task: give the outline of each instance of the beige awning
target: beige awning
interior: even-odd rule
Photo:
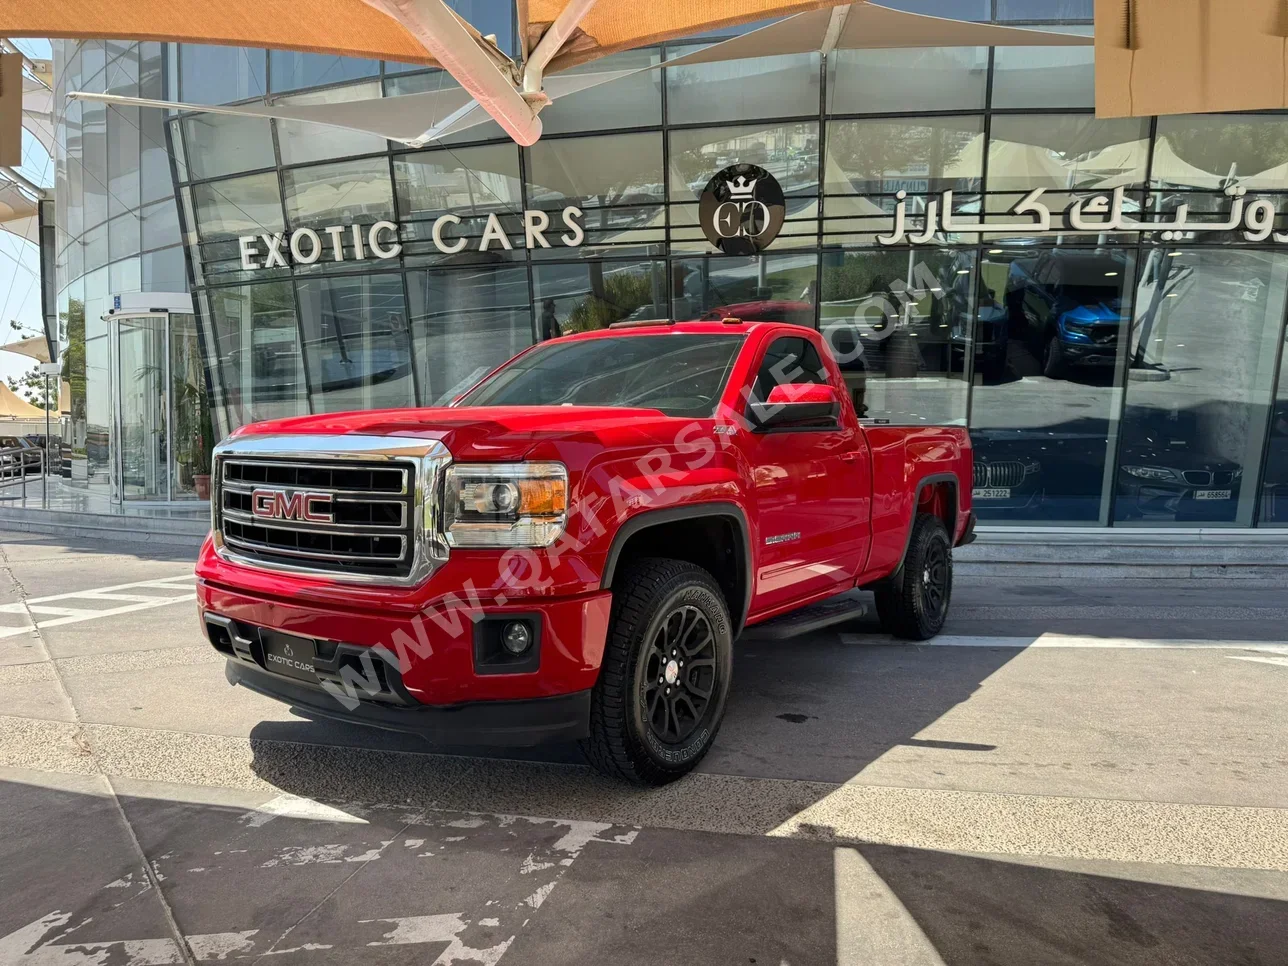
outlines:
[[[7,0],[0,8],[0,36],[124,38],[291,49],[443,66],[461,86],[441,91],[324,105],[282,104],[251,105],[218,111],[308,121],[373,133],[416,146],[492,117],[520,144],[533,144],[541,134],[540,112],[553,98],[615,79],[619,72],[581,73],[556,83],[558,72],[618,51],[679,39],[755,21],[786,18],[743,36],[684,56],[674,63],[700,63],[805,51],[892,47],[1010,45],[1079,45],[1091,42],[1086,37],[989,25],[902,13],[860,0],[648,0],[518,0],[522,57],[516,63],[438,0],[220,0],[58,0]],[[169,107],[170,103],[93,95],[107,102]]]
[[[7,231],[25,240],[35,242],[37,238],[38,212],[38,203],[14,183],[0,180],[0,230]]]
[[[0,346],[0,350],[26,356],[42,363],[50,362],[49,346],[45,336],[41,335],[10,343]]]
[[[26,402],[18,396],[6,385],[0,382],[0,419],[21,419],[44,418],[45,410]]]
[[[1279,0],[1095,0],[1095,53],[1096,114],[1104,117],[1288,108],[1288,8]]]

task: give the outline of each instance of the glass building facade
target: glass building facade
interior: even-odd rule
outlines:
[[[110,488],[120,499],[198,497],[204,443],[250,421],[287,415],[447,403],[483,372],[537,340],[632,318],[771,317],[822,329],[834,345],[861,415],[879,421],[969,425],[976,450],[975,506],[984,523],[1030,526],[1288,527],[1288,246],[1238,230],[1212,230],[1230,208],[1232,187],[1288,210],[1288,113],[1095,119],[1092,47],[953,47],[792,55],[639,72],[559,100],[543,113],[543,139],[521,150],[491,121],[415,151],[367,134],[293,122],[67,102],[56,167],[58,290],[78,484]],[[263,100],[316,104],[440,89],[454,82],[444,72],[400,64],[277,51],[171,45],[54,41],[58,87],[213,103]],[[950,189],[957,222],[1004,222],[1010,206],[1039,186],[1051,210],[1120,187],[1127,218],[1168,219],[1187,205],[1190,230],[1164,240],[1161,232],[941,231],[921,244],[880,244],[900,201],[917,224],[929,201]],[[740,161],[768,169],[786,194],[787,221],[760,256],[724,256],[708,243],[698,222],[698,196],[716,171]],[[1090,2],[983,0],[971,4],[908,0],[906,10],[1090,32]],[[340,227],[341,258],[284,256],[282,265],[245,269],[239,238]],[[523,211],[547,211],[554,227],[569,204],[583,211],[584,243],[526,248]],[[191,311],[171,311],[165,324],[109,316],[114,296],[130,292],[188,294]],[[719,36],[629,52],[581,69],[649,68]],[[513,15],[483,2],[458,6],[483,31],[514,50]],[[383,259],[354,246],[377,221],[394,222],[401,252]],[[442,252],[432,229],[442,214],[459,216],[463,250]],[[507,233],[506,244],[478,245],[492,215]]]

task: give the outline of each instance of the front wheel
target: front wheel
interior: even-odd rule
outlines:
[[[1062,346],[1057,335],[1052,335],[1046,345],[1042,360],[1043,366],[1043,373],[1046,377],[1054,379],[1062,378],[1065,374],[1067,367]]]
[[[707,571],[689,562],[666,559],[643,559],[632,565],[614,586],[612,614],[600,675],[592,694],[589,738],[581,745],[588,760],[600,773],[645,785],[661,785],[685,775],[702,759],[712,745],[723,716],[732,669],[732,627],[726,604],[717,584]]]
[[[952,592],[952,564],[951,541],[943,522],[933,515],[921,514],[914,519],[910,543],[900,573],[876,590],[877,613],[883,628],[892,635],[909,640],[926,640],[938,634],[945,623]]]

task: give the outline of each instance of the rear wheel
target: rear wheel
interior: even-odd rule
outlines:
[[[731,622],[720,588],[706,570],[688,562],[649,557],[633,564],[614,586],[612,616],[600,675],[592,694],[590,734],[582,746],[587,759],[600,773],[645,785],[661,785],[687,774],[710,749],[722,719],[732,666]]]
[[[915,518],[909,547],[900,572],[876,590],[877,610],[883,629],[895,636],[911,640],[926,640],[940,632],[946,619],[952,591],[952,564],[951,541],[942,521],[933,515],[923,514]]]

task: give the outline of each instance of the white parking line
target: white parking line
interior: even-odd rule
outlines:
[[[1281,642],[1190,639],[1155,639],[1115,638],[1046,633],[1036,636],[985,636],[941,635],[923,642],[893,642],[910,646],[923,647],[1008,648],[1012,649],[1049,648],[1121,649],[1193,649],[1248,650],[1266,653],[1288,655],[1288,642]],[[883,636],[848,633],[841,633],[840,638],[844,644],[864,645],[885,645],[892,642]]]
[[[1227,655],[1228,658],[1238,660],[1262,663],[1280,666],[1288,667],[1288,657],[1279,657],[1275,656],[1263,657],[1244,655]]]
[[[196,578],[191,573],[173,577],[152,579],[64,593],[29,599],[25,601],[0,605],[0,614],[9,614],[45,616],[49,618],[16,627],[0,627],[0,640],[29,633],[34,629],[59,626],[150,609],[173,603],[195,600],[195,593],[146,594],[136,592],[140,590],[181,591]],[[119,606],[100,608],[69,606],[57,602],[81,603],[97,601],[119,603]],[[132,593],[120,593],[120,591],[136,591]]]

